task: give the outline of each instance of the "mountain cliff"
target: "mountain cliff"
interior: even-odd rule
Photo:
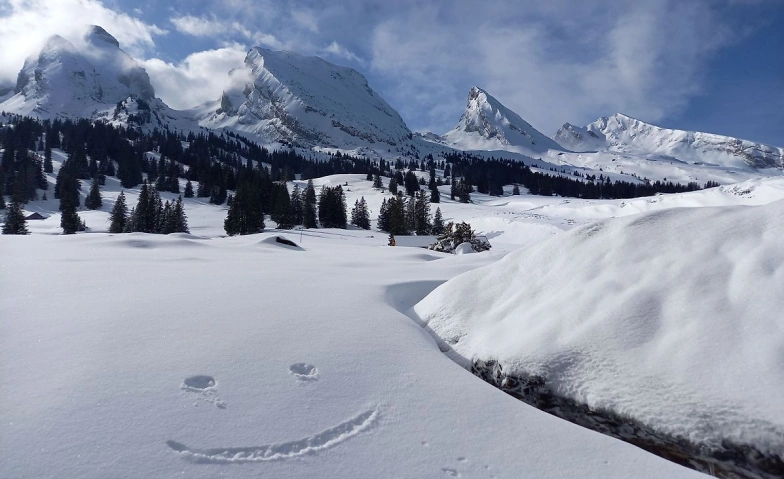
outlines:
[[[209,128],[227,128],[268,141],[286,142],[296,146],[309,147],[315,146],[345,148],[365,147],[389,149],[411,140],[412,134],[398,113],[370,88],[365,77],[353,69],[336,65],[319,58],[285,51],[276,51],[255,47],[246,56],[244,70],[232,72],[234,78],[245,78],[223,94],[219,100],[202,107],[199,116],[199,125]]]

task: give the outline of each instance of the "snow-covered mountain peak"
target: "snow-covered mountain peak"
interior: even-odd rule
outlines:
[[[350,68],[336,65],[315,56],[307,56],[288,51],[276,51],[254,46],[246,56],[244,72],[235,71],[230,75],[236,80],[247,74],[245,81],[233,81],[233,86],[224,92],[219,100],[202,115],[200,125],[210,128],[228,128],[268,141],[282,141],[301,146],[322,146],[344,148],[367,147],[388,149],[411,139],[411,133],[398,113],[370,88],[364,76]]]
[[[445,134],[444,139],[450,145],[458,148],[474,150],[484,149],[491,150],[506,150],[519,151],[525,153],[540,153],[550,150],[562,150],[561,146],[554,141],[538,131],[514,112],[507,108],[491,95],[481,88],[474,85],[469,91],[466,108],[455,128]]]
[[[730,167],[781,168],[784,164],[784,148],[771,146],[727,136],[705,133],[663,128],[645,122],[622,113],[617,113],[608,117],[602,117],[583,128],[566,124],[556,133],[555,138],[561,145],[575,151],[592,151],[602,149],[614,152],[641,155],[648,157],[662,157],[689,163],[718,165]]]
[[[146,71],[129,55],[120,49],[119,42],[101,27],[91,25],[80,43],[75,44],[58,35],[50,36],[38,54],[29,56],[18,76],[13,96],[0,103],[0,110],[44,118],[64,117],[75,118],[92,118],[99,112],[114,106],[132,96],[148,101],[154,99],[155,94]]]
[[[118,40],[101,27],[96,25],[90,25],[84,39],[91,43],[96,44],[105,43],[117,48],[120,48],[120,44]]]

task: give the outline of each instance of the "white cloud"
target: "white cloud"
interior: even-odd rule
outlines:
[[[51,35],[58,34],[71,41],[78,42],[88,24],[100,25],[117,38],[123,49],[137,56],[154,47],[154,36],[166,34],[165,30],[125,14],[107,8],[100,0],[4,0],[4,7],[0,12],[0,44],[7,46],[0,49],[0,83],[13,83],[24,62],[25,58],[37,52]]]
[[[365,62],[355,54],[338,43],[334,41],[322,50],[323,54],[324,53],[335,57],[344,59],[362,64]]]
[[[145,60],[142,64],[149,74],[157,95],[173,108],[178,109],[187,109],[207,101],[218,99],[222,91],[228,87],[230,82],[229,71],[242,66],[246,53],[244,46],[237,44],[222,48],[195,53],[188,56],[181,62],[175,64],[156,59]]]
[[[616,2],[593,2],[589,5],[570,8],[561,1],[543,5],[533,2],[522,2],[513,10],[495,2],[485,2],[485,13],[470,17],[470,4],[455,1],[448,10],[434,6],[391,18],[377,25],[373,34],[372,68],[379,74],[397,77],[390,89],[390,102],[401,107],[404,117],[411,118],[424,105],[432,106],[419,121],[424,125],[441,126],[441,133],[457,121],[468,90],[474,83],[481,86],[546,134],[552,134],[563,122],[586,123],[600,116],[620,111],[650,121],[656,121],[681,110],[700,89],[707,61],[714,52],[728,41],[729,35],[708,4],[661,0],[621,5]],[[451,111],[442,104],[455,105]],[[425,104],[412,98],[425,99]]]
[[[200,17],[185,15],[186,16],[174,17],[170,19],[176,30],[182,33],[198,37],[215,36],[225,31],[225,25],[217,20]]]

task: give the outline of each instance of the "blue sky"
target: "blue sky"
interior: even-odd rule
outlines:
[[[582,125],[618,111],[661,126],[719,133],[784,146],[784,11],[784,2],[777,0],[596,0],[591,2],[567,0],[498,0],[437,2],[369,0],[316,1],[216,0],[159,2],[150,0],[0,0],[0,41],[16,48],[0,50],[0,82],[12,84],[23,62],[52,33],[74,39],[86,23],[100,24],[116,37],[124,49],[138,58],[149,72],[158,95],[175,108],[185,108],[219,96],[230,68],[240,65],[247,49],[254,45],[318,55],[330,61],[355,68],[367,77],[371,86],[398,110],[413,130],[443,133],[456,123],[464,107],[468,90],[474,85],[482,87],[547,135],[552,135],[564,121]]]

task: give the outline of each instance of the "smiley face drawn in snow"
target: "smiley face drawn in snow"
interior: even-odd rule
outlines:
[[[173,440],[169,440],[165,443],[173,450],[189,460],[200,463],[226,463],[259,462],[288,459],[324,450],[335,446],[372,427],[379,416],[379,410],[376,406],[332,427],[307,437],[287,442],[248,447],[230,447],[203,449],[193,448]],[[181,389],[201,394],[204,399],[215,404],[220,408],[226,408],[225,404],[217,397],[217,383],[212,376],[199,375],[186,378],[181,386]],[[290,373],[301,380],[312,381],[317,379],[318,370],[314,366],[304,363],[298,363],[290,366]]]

